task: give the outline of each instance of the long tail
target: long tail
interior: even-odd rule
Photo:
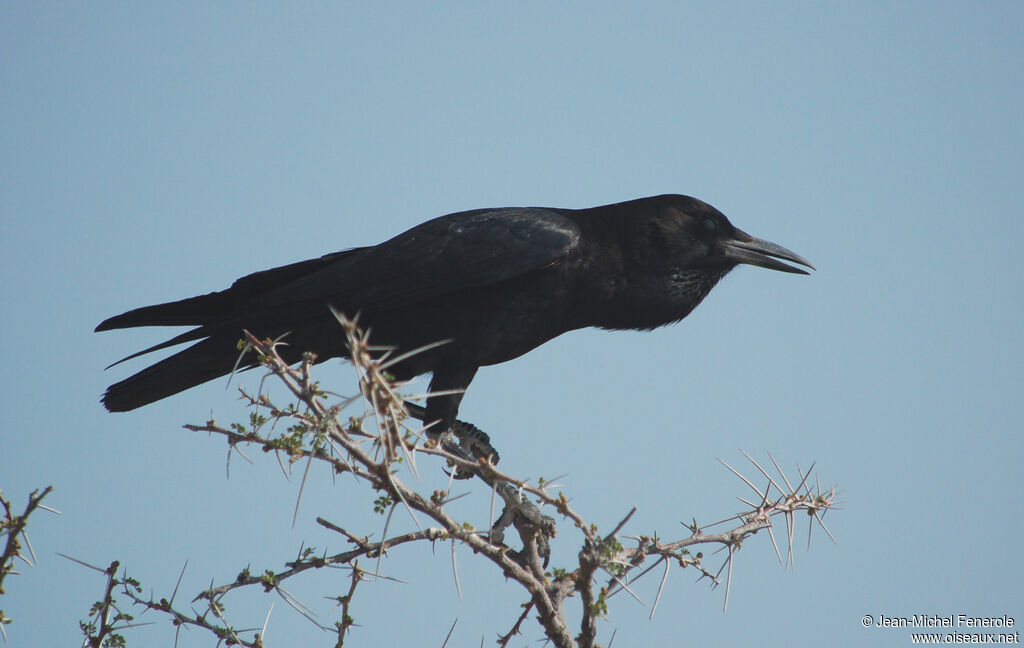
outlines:
[[[284,358],[297,362],[299,351],[308,350],[320,352],[323,360],[339,350],[338,329],[322,300],[297,301],[268,309],[259,304],[262,297],[348,257],[357,255],[365,248],[356,248],[251,274],[236,280],[229,289],[177,301],[138,308],[108,319],[97,326],[96,331],[147,326],[196,326],[170,339],[124,358],[115,364],[161,349],[187,342],[195,344],[109,387],[101,399],[109,411],[129,411],[230,373],[238,361],[237,341],[246,329],[258,335],[276,337],[291,331],[301,343],[291,356],[285,349]],[[249,367],[253,362],[243,360],[242,367]]]
[[[239,353],[234,342],[221,337],[213,337],[199,342],[107,388],[102,398],[103,405],[111,412],[123,412],[132,410],[230,373],[238,361]],[[247,361],[242,366],[250,366]]]
[[[218,322],[222,323],[240,313],[253,308],[252,302],[261,296],[278,289],[345,258],[358,254],[366,248],[357,248],[254,273],[238,279],[228,289],[176,301],[138,308],[107,319],[96,327],[95,332],[117,329],[147,326],[161,326],[210,325]]]

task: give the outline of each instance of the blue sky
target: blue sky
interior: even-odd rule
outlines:
[[[740,267],[683,323],[646,334],[583,331],[564,336],[518,360],[479,372],[460,413],[496,438],[506,470],[522,476],[560,476],[577,509],[605,529],[639,506],[628,532],[683,535],[682,520],[712,521],[737,510],[745,487],[714,460],[743,465],[740,449],[794,468],[815,461],[823,483],[840,487],[845,505],[828,519],[838,546],[818,534],[786,574],[765,537],[747,543],[739,554],[728,611],[721,613],[722,595],[676,570],[650,622],[657,578],[637,588],[648,607],[618,596],[600,633],[617,645],[752,644],[908,645],[908,630],[861,628],[862,615],[958,614],[1024,618],[1018,541],[1024,530],[1018,475],[1024,452],[1019,408],[1024,392],[1021,159],[1024,142],[1024,9],[1017,3],[740,3],[446,5],[315,3],[301,8],[267,3],[5,3],[0,9],[0,235],[4,321],[0,489],[20,505],[30,489],[54,484],[48,503],[64,515],[37,514],[29,531],[40,564],[4,584],[11,646],[71,645],[103,581],[54,552],[105,565],[116,558],[158,594],[169,592],[187,560],[183,593],[231,579],[242,567],[275,568],[304,544],[339,551],[346,543],[312,524],[316,514],[378,531],[381,523],[352,484],[314,474],[295,529],[290,524],[299,480],[285,481],[272,457],[233,461],[226,477],[224,443],[182,430],[181,424],[241,418],[241,408],[222,380],[127,415],[105,414],[97,400],[106,385],[145,365],[102,367],[165,336],[165,330],[92,334],[98,321],[129,308],[221,289],[243,273],[383,240],[433,216],[469,208],[512,205],[585,207],[660,193],[689,193],[716,205],[744,230],[794,249],[820,269],[808,278]],[[440,645],[455,618],[454,645],[487,645],[514,623],[521,595],[467,553],[460,555],[461,601],[451,579],[449,550],[395,550],[383,570],[409,583],[364,583],[356,596],[354,645]],[[328,639],[278,600],[268,628],[267,645],[328,644]],[[330,622],[331,606],[317,597],[348,586],[335,573],[294,586]],[[272,598],[240,596],[227,609],[237,624],[261,625]],[[469,484],[458,513],[483,527],[490,496]],[[161,619],[128,637],[134,644],[166,644],[174,631]],[[352,372],[335,362],[319,373],[340,392],[352,391]],[[563,523],[554,559],[574,556],[579,538]],[[207,636],[190,631],[180,646],[212,646]],[[424,487],[445,483],[439,470],[426,469]],[[540,635],[533,625],[516,645],[531,645]]]

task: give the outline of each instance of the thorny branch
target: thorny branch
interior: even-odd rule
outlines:
[[[33,490],[23,512],[18,515],[14,510],[10,501],[3,497],[2,491],[0,491],[0,506],[2,513],[0,520],[0,539],[5,538],[3,551],[0,555],[0,595],[6,594],[3,583],[8,574],[18,575],[15,566],[15,560],[20,560],[31,568],[36,562],[36,556],[25,530],[30,516],[38,508],[59,514],[56,510],[42,504],[42,500],[53,490],[53,486],[47,486],[41,493],[37,490]],[[5,626],[11,621],[0,608],[0,634],[6,643],[7,638]],[[29,555],[22,552],[26,547]]]
[[[308,353],[297,367],[288,367],[275,350],[280,341],[247,338],[244,345],[286,387],[296,402],[278,407],[266,393],[243,394],[251,408],[249,424],[224,427],[212,420],[186,429],[225,436],[233,453],[249,445],[277,455],[282,466],[305,462],[304,476],[314,461],[328,464],[335,473],[348,473],[380,494],[374,508],[383,513],[400,508],[428,517],[435,526],[387,537],[375,542],[319,517],[318,524],[343,536],[353,548],[330,556],[305,549],[281,571],[256,574],[243,570],[233,582],[207,588],[192,601],[204,601],[207,609],[185,613],[174,608],[173,600],[144,599],[127,575],[118,581],[132,603],[172,616],[174,624],[202,627],[227,643],[263,647],[262,630],[248,641],[222,617],[222,599],[235,588],[258,587],[276,594],[322,629],[336,632],[339,647],[355,624],[350,611],[357,584],[378,571],[387,550],[412,542],[443,540],[461,543],[502,571],[503,575],[522,586],[529,597],[511,630],[497,639],[502,647],[522,631],[523,622],[533,611],[547,639],[558,648],[597,646],[597,621],[608,613],[608,599],[622,590],[640,600],[631,587],[660,565],[664,571],[651,612],[652,618],[671,566],[693,569],[717,587],[726,569],[726,605],[734,559],[744,540],[763,529],[772,530],[772,517],[785,517],[790,566],[795,513],[803,511],[830,536],[822,517],[834,505],[835,489],[824,491],[810,481],[811,470],[800,472],[796,488],[771,458],[783,486],[748,455],[748,459],[769,482],[763,490],[726,465],[758,494],[756,500],[742,500],[748,509],[707,527],[726,527],[722,532],[708,533],[694,520],[685,538],[666,541],[656,536],[634,536],[626,547],[619,536],[636,509],[630,511],[612,531],[603,535],[571,507],[567,496],[542,480],[536,486],[501,472],[488,458],[497,459],[484,433],[461,421],[463,439],[481,440],[488,452],[466,451],[441,435],[440,444],[426,436],[424,426],[410,427],[410,411],[386,369],[396,361],[387,349],[374,348],[354,323],[339,315],[359,377],[360,398],[368,405],[364,416],[342,418],[343,409],[358,399],[349,398],[330,405],[331,396],[312,379],[311,368],[317,358]],[[487,483],[506,506],[487,531],[478,531],[452,517],[445,507],[452,499],[442,489],[425,496],[402,480],[403,465],[415,479],[418,459],[425,456],[443,458],[460,477],[474,476]],[[284,581],[306,571],[326,568],[349,569],[352,581],[346,595],[334,597],[341,609],[341,620],[329,629],[313,619],[307,608],[281,587]],[[544,506],[568,521],[583,535],[576,568],[546,570],[550,540],[556,534],[556,519],[542,514]],[[689,548],[698,545],[718,545],[728,553],[717,571],[705,566],[703,552],[691,553]],[[578,633],[574,635],[565,616],[565,600],[579,593],[583,614]],[[504,543],[507,530],[514,528],[520,548],[515,550]],[[376,559],[378,570],[365,571],[357,562],[361,559]],[[415,415],[422,416],[422,408],[412,407]],[[775,537],[770,538],[782,562]],[[365,428],[368,419],[376,429]]]

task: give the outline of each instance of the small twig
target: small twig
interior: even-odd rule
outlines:
[[[506,647],[512,638],[520,634],[522,624],[528,616],[534,605],[532,600],[522,604],[523,611],[510,631],[504,635],[499,635],[499,638],[497,642],[501,647]]]

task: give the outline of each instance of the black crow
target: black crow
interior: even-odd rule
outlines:
[[[680,195],[663,195],[581,210],[542,207],[481,209],[450,214],[426,222],[378,245],[351,249],[241,277],[225,290],[173,302],[135,309],[102,322],[96,331],[143,326],[190,326],[194,328],[126,359],[188,341],[194,344],[109,387],[101,399],[109,411],[129,411],[231,372],[239,359],[238,342],[246,329],[261,339],[287,335],[281,356],[293,363],[309,350],[321,361],[346,354],[345,338],[330,306],[373,330],[371,343],[404,352],[440,341],[447,341],[389,368],[399,381],[432,372],[430,391],[458,392],[428,398],[424,420],[440,422],[433,429],[441,432],[455,421],[462,395],[480,367],[509,361],[568,331],[587,327],[647,330],[684,319],[728,272],[741,263],[787,272],[808,274],[782,260],[812,267],[805,259],[780,246],[751,236],[733,226],[721,212],[698,199]]]

